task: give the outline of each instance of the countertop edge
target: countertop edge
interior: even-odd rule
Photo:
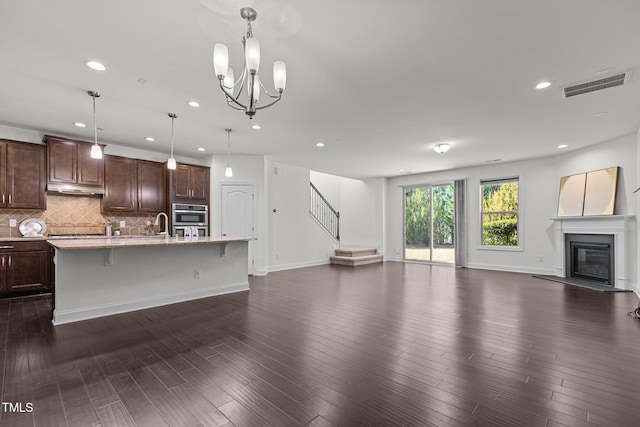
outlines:
[[[133,238],[123,239],[114,238],[114,239],[105,238],[89,239],[74,239],[46,240],[48,244],[57,249],[62,250],[103,249],[141,247],[174,246],[196,245],[219,244],[256,240],[256,238],[250,237],[201,237],[197,239],[188,239],[180,237],[172,237],[167,239],[137,239]]]

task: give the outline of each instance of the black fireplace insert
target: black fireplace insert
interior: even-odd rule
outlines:
[[[566,278],[580,279],[586,280],[613,287],[615,283],[614,277],[614,236],[602,234],[565,234],[565,264]]]

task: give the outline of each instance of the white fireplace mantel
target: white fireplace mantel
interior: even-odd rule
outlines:
[[[622,289],[633,289],[633,285],[629,280],[630,246],[630,238],[635,230],[635,215],[605,215],[601,216],[557,217],[551,218],[554,222],[555,231],[554,252],[555,276],[566,278],[565,265],[565,234],[606,234],[614,236],[615,276],[615,288]]]

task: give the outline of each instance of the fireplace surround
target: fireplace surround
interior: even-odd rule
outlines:
[[[565,233],[565,275],[567,279],[581,280],[585,280],[607,286],[614,286],[615,282],[615,265],[614,236],[610,234],[581,234]]]
[[[554,276],[565,278],[572,278],[566,263],[566,234],[598,235],[608,235],[613,237],[613,258],[611,276],[612,285],[617,289],[633,289],[634,285],[630,279],[631,267],[630,253],[629,249],[635,237],[635,216],[629,215],[608,215],[602,216],[558,217],[552,218],[554,222]]]

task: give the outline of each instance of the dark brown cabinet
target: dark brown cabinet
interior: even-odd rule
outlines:
[[[88,142],[72,140],[49,136],[45,136],[44,140],[47,144],[48,172],[48,191],[65,191],[69,192],[78,191],[93,192],[100,194],[104,192],[104,161],[100,159],[92,159],[90,154],[93,144]]]
[[[169,172],[170,190],[170,196],[171,202],[188,202],[202,204],[209,204],[210,168],[199,166],[183,164],[177,164],[177,168]]]
[[[43,241],[15,242],[0,242],[0,293],[12,293],[28,291],[44,290],[49,289],[49,266],[50,258],[47,241]]]
[[[103,157],[105,162],[105,193],[102,199],[102,212],[126,212],[155,213],[165,210],[165,173],[164,164],[155,162],[108,155]]]
[[[35,209],[42,210],[46,209],[46,196],[45,192],[46,176],[45,154],[46,150],[44,145],[17,142],[5,140],[0,140],[0,207],[14,209]]]

